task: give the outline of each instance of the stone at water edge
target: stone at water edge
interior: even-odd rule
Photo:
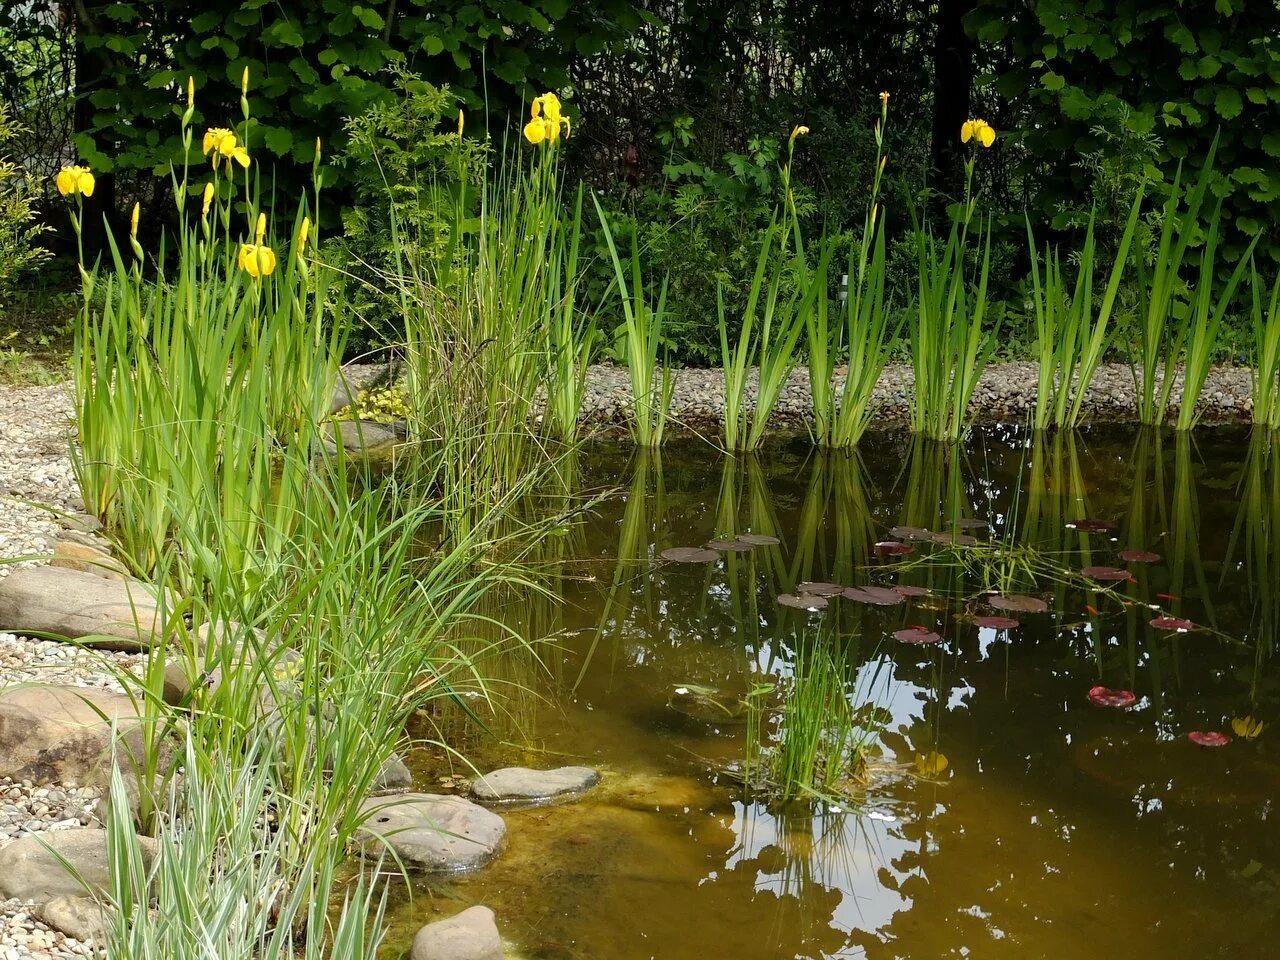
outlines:
[[[481,866],[495,855],[505,835],[506,825],[500,816],[474,802],[458,796],[414,793],[388,798],[368,798],[361,804],[360,813],[367,816],[360,833],[361,843],[376,856],[379,846],[385,844],[398,856],[407,870],[423,872],[461,872]]]
[[[412,773],[402,759],[398,756],[392,755],[380,768],[370,788],[375,794],[406,790],[412,786]]]
[[[128,578],[128,570],[120,560],[113,555],[107,547],[68,538],[57,540],[54,545],[53,556],[50,562],[51,566],[75,570],[109,579],[124,580]]]
[[[393,424],[389,425],[367,420],[343,420],[330,422],[327,428],[332,439],[337,439],[348,452],[383,452],[388,451],[407,436],[407,431],[403,424]]]
[[[0,896],[42,903],[58,897],[83,897],[87,892],[102,893],[109,889],[110,877],[108,866],[108,831],[87,827],[32,835],[19,839],[0,849]],[[137,840],[143,864],[148,870],[157,850],[156,841],[140,836]]]
[[[113,742],[113,726],[123,741],[117,752],[122,759],[142,755],[142,725],[135,702],[125,695],[98,689],[51,684],[23,684],[0,689],[0,775],[37,783],[72,782],[83,784],[102,784],[108,781]]]
[[[484,802],[521,801],[539,801],[582,793],[599,783],[601,778],[599,772],[589,767],[577,766],[566,766],[547,770],[538,770],[521,767],[509,767],[493,771],[475,780],[471,788],[472,797]]]
[[[81,942],[103,942],[108,928],[108,920],[104,907],[96,900],[87,896],[59,896],[36,906],[32,912],[34,916],[51,928]]]
[[[429,924],[421,928],[415,936],[410,954],[410,960],[503,960],[502,944],[492,910],[483,906],[473,906],[448,919]]]
[[[51,633],[77,639],[104,637],[99,640],[84,640],[91,646],[135,652],[151,649],[161,628],[160,615],[153,589],[140,581],[116,580],[62,567],[40,566],[13,570],[0,583],[0,629]]]

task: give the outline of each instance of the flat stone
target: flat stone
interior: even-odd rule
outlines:
[[[566,766],[547,770],[538,770],[521,767],[510,767],[496,770],[477,779],[471,787],[472,797],[485,802],[522,801],[543,801],[584,792],[599,782],[601,778],[599,772],[589,767],[577,766]]]
[[[59,782],[106,783],[109,778],[113,728],[124,741],[118,752],[124,764],[129,756],[142,756],[141,722],[135,704],[128,696],[95,688],[48,684],[22,684],[0,689],[0,776],[40,783]]]
[[[104,893],[109,889],[110,877],[108,866],[108,833],[105,829],[79,828],[23,837],[0,849],[0,893],[6,898],[15,898],[43,903],[58,897],[76,898],[85,896],[86,892]],[[156,841],[140,836],[137,841],[144,865],[148,868],[156,852]]]
[[[415,936],[410,954],[410,960],[503,960],[502,944],[492,910],[483,906],[473,906],[450,918],[429,924],[421,928]]]
[[[55,634],[106,649],[137,651],[150,649],[161,629],[160,616],[153,588],[138,581],[109,579],[80,571],[60,567],[40,566],[15,569],[0,582],[0,630],[35,631]]]
[[[48,926],[80,942],[103,942],[107,930],[108,920],[104,907],[95,899],[85,896],[58,896],[34,908],[33,914]]]
[[[473,869],[482,865],[495,855],[506,832],[505,823],[500,816],[473,802],[459,796],[411,793],[391,798],[369,798],[361,804],[361,814],[368,814],[360,835],[365,846],[386,845],[399,857],[406,869],[422,872],[455,872]]]
[[[122,562],[111,553],[109,549],[77,539],[67,538],[55,542],[51,565],[96,575],[104,578],[122,580],[128,578],[128,571]]]

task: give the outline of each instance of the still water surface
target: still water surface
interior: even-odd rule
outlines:
[[[557,635],[539,663],[508,664],[512,686],[491,738],[467,745],[478,765],[596,765],[606,780],[577,803],[505,812],[510,832],[502,855],[476,875],[425,885],[392,907],[392,957],[423,922],[484,902],[519,957],[561,960],[847,958],[1262,958],[1276,955],[1280,928],[1280,682],[1272,659],[1280,597],[1280,451],[1233,428],[1180,437],[1113,428],[1045,439],[1006,426],[978,430],[959,452],[890,435],[873,437],[857,458],[818,455],[805,443],[781,445],[743,463],[690,441],[645,458],[622,446],[591,447],[577,464],[577,490],[617,490],[553,545],[560,604],[526,598],[501,613],[515,627]],[[882,709],[876,773],[854,804],[775,807],[747,798],[737,778],[747,733],[735,704],[757,683],[787,681],[797,638],[818,632],[857,668],[850,696]],[[779,607],[775,597],[808,580],[930,586],[934,595],[884,609],[838,601],[819,614]],[[948,531],[958,518],[988,522],[979,539],[1007,544],[957,549],[920,544],[904,570],[875,557],[870,546],[901,524]],[[1121,548],[1158,552],[1110,597],[1047,575],[1029,585],[1015,558],[1033,556],[1042,569],[1116,564]],[[988,612],[980,592],[1007,579],[1051,605],[1012,631],[975,627],[971,616]],[[663,562],[660,551],[750,531],[782,541],[698,566]],[[1265,722],[1262,735],[1209,750],[1186,739],[1191,730],[1232,732],[1231,720],[1248,714]],[[1097,684],[1134,691],[1138,703],[1126,712],[1092,706],[1087,691]],[[918,624],[944,635],[938,646],[895,643],[892,632]],[[1206,628],[1180,634],[1151,628],[1152,606]],[[916,756],[938,749],[950,764],[937,780],[914,775]],[[419,764],[420,789],[439,790],[439,758]],[[714,690],[704,709],[677,690]],[[1115,529],[1082,532],[1081,518]]]

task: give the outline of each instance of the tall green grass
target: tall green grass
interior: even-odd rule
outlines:
[[[595,314],[581,317],[579,262],[583,189],[580,184],[573,208],[564,228],[556,234],[548,286],[548,352],[550,366],[547,387],[547,403],[544,418],[551,435],[570,442],[577,436],[578,422],[584,401],[588,369],[598,336]]]
[[[1109,279],[1100,301],[1095,304],[1094,281],[1096,246],[1092,215],[1076,265],[1076,280],[1070,294],[1058,254],[1045,249],[1043,274],[1029,217],[1027,221],[1039,377],[1032,425],[1039,430],[1053,427],[1074,429],[1080,422],[1083,404],[1094,375],[1114,336],[1110,323],[1124,275],[1143,197],[1140,190],[1132,205],[1123,233],[1115,251]]]
[[[1280,273],[1272,286],[1270,296],[1264,309],[1262,292],[1265,288],[1254,264],[1250,264],[1251,315],[1253,342],[1252,389],[1252,422],[1272,430],[1280,429]]]

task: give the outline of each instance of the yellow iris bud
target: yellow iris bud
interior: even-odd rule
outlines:
[[[793,143],[799,136],[806,135],[810,132],[808,126],[802,125],[797,125],[793,130],[790,136],[790,142]]]
[[[297,247],[298,247],[298,256],[301,257],[307,246],[311,224],[309,216],[304,216],[299,232]]]
[[[193,76],[189,76],[187,86],[187,101],[189,110],[194,108],[195,85]]]
[[[255,233],[255,244],[261,244],[266,231],[267,221],[265,213],[259,213],[256,224]]]
[[[131,212],[130,229],[130,235],[131,239],[136,239],[140,216],[140,203],[135,202]]]
[[[887,106],[890,95],[888,91],[882,91],[879,95],[880,103],[881,101],[882,106]]]
[[[465,119],[463,110],[459,109],[458,113],[457,128],[457,135],[461,138],[464,131]]]
[[[214,186],[211,182],[206,184],[203,192],[202,203],[202,217],[207,216],[215,193]]]
[[[61,196],[78,195],[91,197],[95,187],[95,179],[91,171],[86,167],[76,165],[62,167],[56,178],[56,186]]]
[[[241,85],[242,89],[242,94],[246,94],[249,85],[250,73],[248,65],[243,68]]]
[[[268,276],[276,269],[276,256],[271,247],[263,244],[246,244],[241,245],[238,257],[238,267],[254,279]]]

